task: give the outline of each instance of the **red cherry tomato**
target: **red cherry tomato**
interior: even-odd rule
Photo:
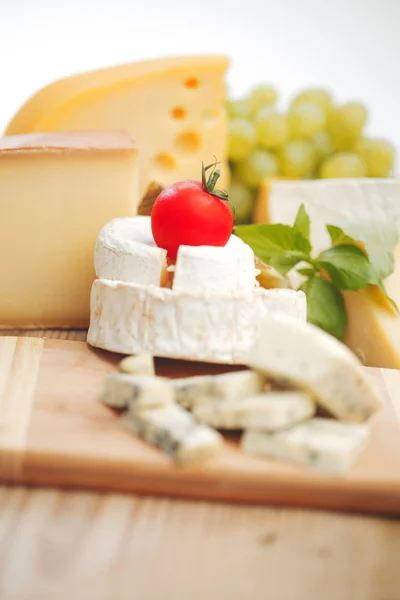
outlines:
[[[234,221],[232,212],[228,202],[210,193],[202,183],[194,180],[184,180],[171,185],[164,189],[157,198],[153,206],[151,216],[152,230],[155,241],[158,246],[167,250],[170,259],[175,260],[180,245],[200,246],[198,245],[225,246],[232,233]]]

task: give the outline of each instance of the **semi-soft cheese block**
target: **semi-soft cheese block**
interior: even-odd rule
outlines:
[[[358,422],[365,421],[381,407],[382,402],[377,391],[373,386],[357,357],[343,344],[334,338],[311,324],[299,322],[276,314],[270,314],[265,317],[259,335],[248,357],[248,365],[258,371],[283,383],[287,383],[308,391],[323,408],[340,420]]]
[[[119,66],[76,75],[53,83],[36,93],[16,114],[7,128],[7,134],[44,131],[79,130],[126,130],[137,140],[140,151],[140,195],[152,180],[166,185],[184,179],[201,179],[201,161],[207,164],[214,161],[214,155],[223,162],[226,154],[227,124],[224,107],[225,93],[224,75],[229,62],[225,57],[213,56],[194,56],[157,59]],[[222,189],[227,184],[228,166],[222,168]]]
[[[90,290],[95,274],[93,266],[93,253],[99,230],[114,217],[134,214],[138,201],[137,147],[128,134],[115,132],[65,132],[58,133],[11,136],[0,139],[0,274],[1,285],[0,302],[0,327],[86,327],[89,323],[89,308]]]

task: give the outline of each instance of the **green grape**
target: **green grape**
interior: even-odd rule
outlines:
[[[291,104],[291,108],[297,105],[305,103],[310,103],[318,105],[324,112],[327,116],[329,114],[332,108],[332,95],[329,90],[323,89],[307,89],[309,90],[304,90],[295,96]]]
[[[252,113],[252,109],[249,101],[245,99],[239,99],[237,100],[228,100],[226,104],[227,111],[230,118],[238,118],[236,117],[249,118]]]
[[[332,137],[333,142],[335,149],[340,151],[353,149],[355,143],[361,135],[364,126],[367,120],[368,113],[366,108],[362,103],[351,102],[335,108],[332,112],[328,119],[327,128]]]
[[[362,138],[355,144],[355,151],[360,155],[367,165],[368,177],[387,177],[391,175],[395,160],[395,148],[391,143],[385,140],[379,139]]]
[[[256,129],[257,140],[260,146],[264,148],[277,148],[284,144],[287,140],[289,135],[289,130],[286,116],[273,112],[269,107],[265,107],[256,113],[254,121]]]
[[[229,194],[229,198],[234,205],[236,214],[235,219],[236,223],[243,223],[250,222],[255,200],[255,196],[254,191],[250,189],[234,178],[230,185]]]
[[[347,152],[349,153],[338,153],[326,159],[322,165],[320,171],[320,178],[352,178],[367,177],[367,166],[364,160],[360,157],[353,153]]]
[[[249,97],[249,101],[251,106],[252,112],[254,113],[265,106],[275,106],[277,99],[277,93],[275,89],[271,86],[265,85],[259,85],[252,90]]]
[[[325,131],[321,131],[316,134],[310,139],[316,152],[317,161],[319,162],[323,160],[332,154],[333,154],[334,150],[332,139],[329,133]]]
[[[255,146],[256,142],[256,135],[255,128],[252,122],[243,118],[235,118],[229,123],[228,144],[228,158],[233,161],[240,161],[248,157]]]
[[[282,149],[280,153],[280,161],[281,173],[287,177],[302,178],[311,176],[316,165],[316,153],[313,146],[310,142],[301,140],[295,140],[287,143]]]
[[[239,163],[237,166],[237,174],[241,182],[245,185],[251,188],[257,188],[263,179],[269,176],[278,174],[278,164],[275,155],[271,152],[261,149],[257,149],[244,161]]]
[[[323,130],[326,123],[326,117],[324,112],[318,105],[310,103],[304,103],[296,105],[291,108],[288,114],[288,120],[291,139],[306,139]]]

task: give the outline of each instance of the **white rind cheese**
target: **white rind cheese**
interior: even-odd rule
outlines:
[[[311,393],[319,404],[340,420],[359,422],[366,420],[383,405],[380,398],[364,371],[358,358],[343,344],[313,325],[303,323],[277,315],[268,315],[264,320],[257,340],[248,357],[248,365],[258,371],[279,381],[292,384]]]
[[[255,289],[252,293],[222,294],[182,294],[169,289],[104,280],[96,280],[92,286],[91,299],[91,319],[87,342],[93,346],[125,354],[150,354],[157,356],[219,363],[244,364],[248,353],[260,331],[261,324],[266,314],[282,314],[304,322],[306,318],[306,298],[303,292],[283,289]]]
[[[197,376],[179,379],[172,379],[170,382],[175,392],[175,397],[176,401],[186,408],[190,409],[204,402],[219,401],[238,400],[257,393],[263,390],[265,384],[263,376],[253,371],[242,371],[213,375]]]
[[[241,446],[244,451],[253,454],[284,460],[309,466],[324,472],[334,474],[342,474],[347,471],[366,446],[369,436],[369,427],[365,424],[357,424],[341,423],[330,419],[314,418],[307,422],[299,424],[291,429],[274,433],[269,433],[258,431],[248,431],[242,436]]]
[[[138,216],[134,217],[118,218],[106,224],[99,233],[95,250],[95,269],[98,279],[116,280],[146,285],[161,285],[166,278],[167,259],[167,251],[156,246],[152,233],[151,226],[151,218],[146,216]]]
[[[223,293],[250,291],[256,287],[256,272],[254,260],[254,253],[251,248],[236,236],[232,236],[225,246],[220,247],[210,246],[180,246],[177,257],[174,273],[173,290],[185,293],[206,293],[210,292]]]
[[[143,354],[136,356],[129,356],[125,358],[120,362],[119,367],[120,371],[124,373],[132,374],[136,374],[155,375],[154,359],[151,355],[147,354]]]
[[[191,414],[177,404],[166,407],[126,413],[121,420],[122,425],[149,443],[154,445],[180,462],[195,461],[213,456],[222,448],[222,437],[218,432],[206,426],[197,424]]]
[[[306,181],[287,181],[277,180],[270,183],[268,198],[268,216],[271,223],[293,224],[299,207],[303,202],[311,221],[311,240],[314,252],[318,253],[331,246],[330,237],[324,225],[328,224],[342,226],[346,223],[374,219],[375,222],[396,223],[400,229],[400,178],[364,178],[362,179],[341,179]]]
[[[315,404],[307,393],[294,391],[271,391],[250,397],[222,402],[206,402],[193,407],[193,414],[197,421],[213,427],[229,430],[240,429],[249,429],[269,431],[269,432],[289,428],[312,417],[315,413]]]
[[[130,410],[144,408],[163,406],[174,402],[174,393],[173,389],[170,385],[169,380],[151,375],[145,375],[118,373],[112,373],[107,378],[102,400],[106,404],[114,408],[124,409],[129,408]]]

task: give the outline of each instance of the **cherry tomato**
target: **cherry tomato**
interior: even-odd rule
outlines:
[[[180,181],[169,186],[160,193],[153,206],[151,216],[152,231],[155,241],[158,246],[167,250],[170,259],[175,260],[180,245],[186,245],[197,246],[201,245],[218,246],[224,246],[231,236],[234,222],[233,214],[228,201],[227,195],[223,192],[214,191],[215,183],[219,174],[212,180],[209,188],[211,177],[206,184],[205,179],[205,172],[203,166],[203,183],[192,180]]]

